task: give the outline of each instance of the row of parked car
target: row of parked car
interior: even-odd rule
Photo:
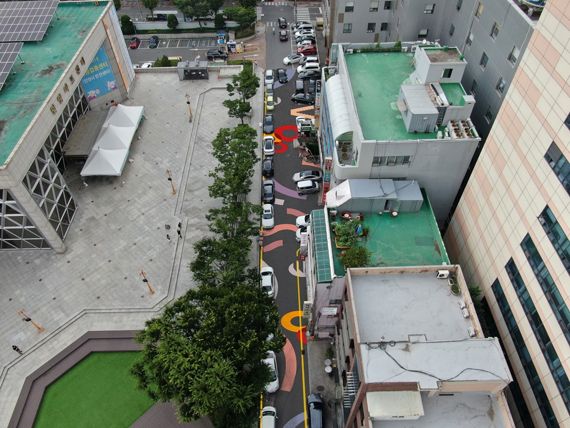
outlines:
[[[323,419],[324,405],[323,400],[321,395],[317,393],[312,393],[307,398],[307,407],[309,415],[309,428],[320,428],[324,427],[324,417]],[[277,419],[277,411],[275,407],[271,406],[266,406],[262,408],[261,428],[275,428]]]

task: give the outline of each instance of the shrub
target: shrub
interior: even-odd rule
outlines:
[[[370,253],[367,249],[363,247],[356,246],[348,249],[342,253],[340,257],[343,264],[345,268],[358,267],[363,267],[368,265],[370,260]]]
[[[131,20],[131,18],[127,15],[122,15],[120,19],[121,29],[124,35],[131,35],[135,33],[135,27]]]
[[[177,18],[175,15],[171,14],[169,14],[167,18],[167,25],[169,29],[176,29],[179,23]]]
[[[216,29],[223,29],[225,26],[225,20],[223,15],[221,14],[217,14],[215,15],[214,24]]]

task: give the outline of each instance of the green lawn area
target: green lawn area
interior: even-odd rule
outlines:
[[[147,396],[145,392],[137,388],[136,379],[130,374],[129,370],[140,354],[136,352],[95,352],[85,358],[46,389],[34,426],[35,428],[98,427],[128,427],[155,403]]]

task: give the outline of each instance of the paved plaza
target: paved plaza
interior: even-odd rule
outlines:
[[[129,160],[121,177],[89,178],[85,186],[79,175],[80,165],[68,165],[66,177],[79,207],[65,242],[68,250],[62,255],[49,250],[5,251],[0,258],[1,295],[0,306],[0,333],[2,340],[0,351],[0,426],[7,426],[25,377],[88,331],[142,329],[145,320],[157,315],[163,306],[194,285],[187,265],[193,257],[192,245],[207,233],[206,211],[216,203],[208,197],[209,172],[215,164],[211,154],[210,143],[220,128],[235,126],[239,121],[228,117],[221,102],[228,97],[225,88],[227,80],[219,78],[217,72],[211,73],[209,81],[179,81],[176,73],[137,73],[134,89],[125,104],[145,106],[145,116],[131,148]],[[261,117],[262,95],[259,91],[252,103],[254,110],[252,126],[256,127]],[[167,171],[171,172],[176,194],[172,193]],[[193,122],[189,122],[188,98],[191,102]],[[18,313],[21,309],[32,321],[26,322]],[[11,348],[17,346],[25,353],[21,356]],[[147,275],[149,287],[143,281],[141,270]],[[181,223],[181,239],[177,235],[177,223]]]

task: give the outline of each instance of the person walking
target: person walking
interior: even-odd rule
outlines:
[[[23,355],[23,351],[17,346],[16,345],[12,345],[12,349],[18,353],[19,355]]]

